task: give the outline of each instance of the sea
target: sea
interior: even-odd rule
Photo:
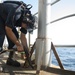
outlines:
[[[62,65],[63,65],[64,69],[68,70],[75,71],[75,47],[55,47],[56,50],[61,61]],[[52,50],[52,64],[57,65],[58,67],[58,63],[54,54]]]

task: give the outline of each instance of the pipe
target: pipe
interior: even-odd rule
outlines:
[[[36,58],[37,72],[40,70],[40,67],[41,65],[44,65],[44,66],[50,66],[50,63],[49,63],[50,62],[50,58],[49,57],[50,57],[50,44],[51,44],[51,39],[50,40],[49,31],[48,31],[49,30],[49,27],[50,25],[47,24],[50,24],[50,20],[51,20],[51,6],[49,5],[51,1],[51,0],[39,0],[39,9],[38,9],[38,38],[36,39],[36,54],[35,54],[36,55],[35,58]],[[38,62],[40,61],[41,63]],[[42,51],[42,50],[44,50]],[[42,64],[40,65],[40,64]]]
[[[51,6],[60,1],[61,0],[57,0],[52,3],[51,2]]]
[[[53,23],[64,19],[75,16],[75,14],[72,14],[65,16],[52,21],[49,23]]]

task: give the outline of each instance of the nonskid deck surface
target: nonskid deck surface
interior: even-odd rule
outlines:
[[[0,75],[36,75],[36,69],[33,70],[31,67],[26,68],[24,67],[15,67],[9,66],[5,64],[6,60],[1,60],[0,58],[0,66],[4,68],[4,71],[2,72],[0,72]],[[41,70],[39,75],[57,75],[49,72],[46,72],[42,70]],[[20,61],[22,63],[24,61],[21,60],[17,60]]]
[[[30,67],[27,68],[23,67],[15,67],[9,66],[5,64],[8,57],[7,56],[6,54],[3,58],[3,56],[0,57],[0,67],[1,65],[4,69],[4,72],[0,72],[0,75],[37,75],[36,73],[36,69],[37,68],[33,69]],[[41,68],[39,75],[75,75],[75,72],[74,71],[62,70],[60,68],[53,65],[52,67],[44,68],[42,65]],[[18,56],[17,55],[15,59],[21,63],[22,65],[25,61]]]
[[[31,67],[26,68],[24,67],[14,67],[6,65],[6,61],[8,57],[8,53],[6,54],[4,54],[0,56],[0,67],[3,67],[4,69],[2,73],[0,70],[0,75],[36,75],[36,69],[32,69]],[[20,54],[18,57],[18,55],[14,55],[14,58],[22,64],[22,66],[25,61],[24,60],[20,58]],[[50,73],[46,73],[46,71],[44,74],[44,71],[40,71],[40,74],[38,75],[52,75]],[[16,57],[17,58],[15,58],[15,57]]]
[[[36,73],[36,69],[32,69],[31,67],[26,68],[24,67],[15,67],[9,66],[5,64],[6,60],[5,59],[1,60],[0,58],[0,67],[1,65],[4,69],[4,72],[0,72],[0,75],[38,75]],[[45,69],[43,66],[40,71],[39,75],[75,75],[75,72],[74,71],[62,70],[58,68],[49,67]],[[23,60],[19,60],[19,58],[18,61],[21,61],[19,62],[23,63]]]

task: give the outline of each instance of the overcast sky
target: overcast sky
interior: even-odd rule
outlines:
[[[75,45],[75,17],[69,17],[71,18],[67,18],[57,22],[51,24],[51,28],[50,26],[51,31],[50,34],[51,32],[51,36],[52,38],[54,43],[57,44],[71,44]],[[52,21],[67,15],[74,14],[75,12],[75,0],[60,0],[60,1],[52,6],[51,7],[51,19]]]
[[[54,43],[55,44],[59,44],[63,45],[61,44],[69,45],[67,44],[71,45],[69,44],[74,45],[75,45],[75,17],[69,17],[71,18],[67,18],[59,21],[51,24],[49,34],[50,32],[50,36],[52,40]],[[61,0],[55,4],[51,6],[51,21],[52,21],[56,19],[60,18],[67,15],[74,14],[75,12],[75,0]],[[38,10],[38,0],[22,0],[23,1],[28,4],[32,4],[33,6],[33,8],[31,10],[33,14],[37,12]],[[50,1],[55,1],[53,0],[52,0]],[[20,0],[18,0],[20,1],[22,1]]]

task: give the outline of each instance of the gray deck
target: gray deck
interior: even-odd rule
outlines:
[[[2,64],[1,65],[4,69],[4,71],[2,72],[0,72],[0,75],[36,75],[36,70],[34,68],[34,70],[29,67],[29,68],[20,67],[18,68],[19,67],[14,67],[6,65],[5,62],[7,60],[1,60],[0,58],[0,60]],[[42,70],[41,70],[39,75],[57,75],[49,72],[46,72]],[[21,60],[20,59],[20,61],[21,61]]]
[[[5,56],[0,56],[0,67],[3,67],[4,69],[4,71],[2,73],[0,70],[0,75],[36,75],[36,69],[33,70],[31,67],[26,68],[24,67],[15,67],[9,66],[5,64],[8,57],[6,56],[8,55],[3,55]],[[24,61],[25,60],[21,59],[17,56],[16,57],[18,58],[14,58],[18,60],[16,61],[19,61],[23,66]],[[42,71],[41,70],[39,75],[50,75],[52,74]]]
[[[4,72],[0,72],[0,75],[38,75],[36,73],[36,69],[34,69],[34,70],[29,67],[28,68],[22,67],[14,67],[6,65],[5,63],[7,59],[7,57],[4,57],[0,59],[0,67],[1,65],[4,69]],[[53,67],[48,67],[45,69],[42,65],[41,70],[39,75],[75,75],[75,72],[74,71],[62,70],[58,68],[57,69],[55,65],[55,69],[53,65]],[[17,58],[17,62],[18,60],[22,65],[24,62],[25,61],[19,58]]]

